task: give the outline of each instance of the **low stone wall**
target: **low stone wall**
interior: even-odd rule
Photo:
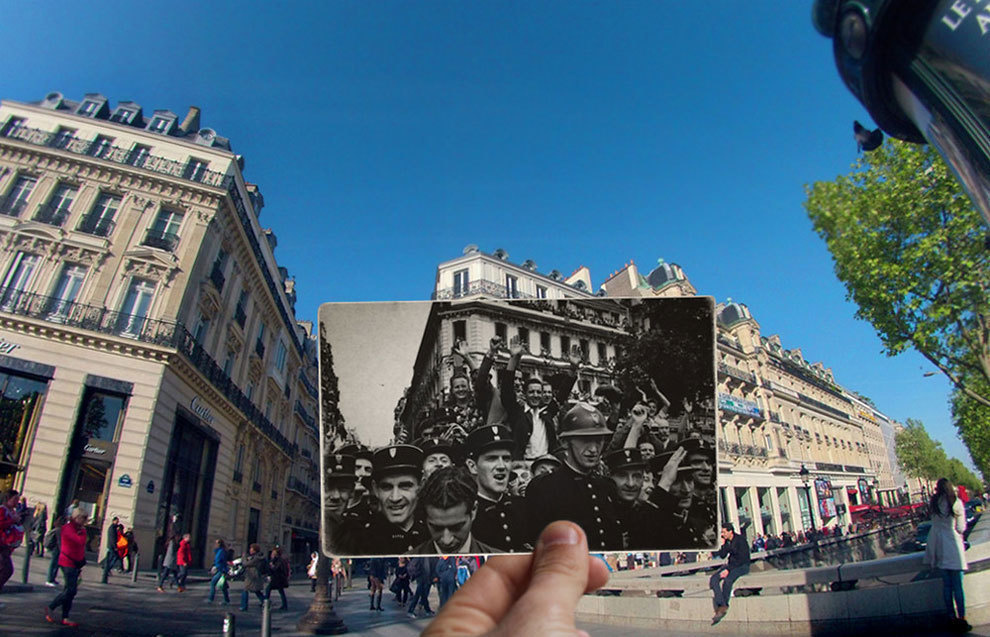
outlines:
[[[578,605],[578,619],[587,622],[669,630],[754,635],[844,635],[861,633],[910,635],[940,624],[944,609],[941,579],[926,579],[901,584],[847,591],[799,594],[734,597],[728,615],[716,626],[710,626],[713,609],[710,595],[680,598],[585,596]],[[974,625],[990,622],[990,570],[967,574],[964,580],[968,620]]]
[[[748,588],[760,591],[758,595],[734,596],[729,613],[717,626],[711,626],[712,596],[707,587],[708,573],[677,576],[635,576],[636,571],[618,574],[604,587],[621,596],[589,595],[581,599],[578,609],[578,619],[589,622],[688,632],[758,635],[812,635],[885,634],[912,635],[943,624],[945,611],[941,578],[929,577],[930,572],[922,563],[922,552],[894,557],[806,569],[754,572],[737,580],[736,593]],[[966,554],[972,569],[964,578],[968,620],[972,625],[990,623],[990,570],[981,570],[990,560],[990,523],[978,523],[969,538],[972,545]],[[828,590],[833,582],[853,584],[860,586],[851,590]],[[656,597],[674,591],[684,597]]]

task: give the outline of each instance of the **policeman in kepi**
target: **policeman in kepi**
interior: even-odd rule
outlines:
[[[411,445],[393,445],[376,450],[373,457],[373,491],[379,503],[380,509],[372,518],[369,532],[362,539],[363,547],[361,553],[365,555],[399,555],[411,552],[430,537],[422,520],[416,518],[417,498],[421,483],[423,453],[419,448]]]
[[[465,443],[467,458],[465,463],[477,486],[477,511],[471,532],[478,541],[505,552],[529,550],[533,547],[527,544],[527,525],[523,506],[509,495],[509,478],[515,441],[509,429],[498,425],[486,425],[476,429],[469,434]]]
[[[529,537],[533,542],[544,527],[556,520],[569,520],[581,526],[587,534],[589,547],[593,551],[622,549],[622,536],[613,496],[614,488],[609,479],[597,476],[593,472],[599,465],[604,448],[612,434],[606,426],[605,418],[594,406],[579,402],[562,417],[558,437],[564,445],[563,466],[554,472],[532,480],[527,489],[526,508],[530,522]]]
[[[334,555],[352,555],[358,547],[357,540],[366,524],[370,526],[370,520],[359,520],[355,517],[345,517],[346,508],[355,487],[355,460],[353,456],[337,453],[326,457],[325,497],[324,501],[330,550]]]
[[[640,492],[642,488],[647,463],[638,449],[626,448],[607,454],[604,459],[616,489],[616,507],[623,534],[623,548],[634,550],[648,550],[652,548],[673,548],[677,546],[676,538],[672,536],[670,525],[664,523],[664,518],[655,504],[640,499]]]

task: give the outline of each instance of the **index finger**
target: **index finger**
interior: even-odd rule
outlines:
[[[485,565],[472,575],[443,608],[421,635],[425,637],[435,637],[445,635],[466,635],[483,634],[494,628],[526,588],[529,581],[532,555],[514,556],[495,556],[486,561]]]

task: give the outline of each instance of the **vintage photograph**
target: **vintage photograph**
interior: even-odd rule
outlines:
[[[451,301],[323,304],[319,311],[322,472],[322,547],[329,556],[492,554],[531,551],[541,530],[553,520],[568,519],[584,528],[592,551],[641,551],[711,549],[717,545],[714,325],[714,301],[709,297],[498,300],[477,297]]]

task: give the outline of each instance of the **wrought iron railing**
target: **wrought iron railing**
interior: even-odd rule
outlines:
[[[498,298],[531,299],[537,297],[517,291],[510,295],[506,286],[492,281],[484,280],[474,280],[463,286],[448,288],[438,291],[433,295],[435,300],[445,300],[454,299],[476,295],[486,295]]]
[[[148,231],[142,243],[147,246],[168,251],[174,251],[180,237],[175,233],[153,230]]]
[[[0,311],[26,317],[135,340],[156,345],[174,348],[184,355],[209,382],[244,414],[245,418],[290,456],[295,456],[295,447],[247,397],[181,323],[147,318],[140,316],[22,291],[15,288],[0,288]]]
[[[304,373],[300,372],[299,378],[306,390],[309,395],[314,399],[318,399],[318,389],[310,382],[308,378]]]
[[[750,384],[756,386],[756,377],[754,374],[724,363],[719,363],[718,366],[719,371],[729,376]]]
[[[116,146],[108,146],[104,140],[86,141],[73,136],[26,127],[16,127],[4,132],[4,137],[14,139],[34,145],[52,147],[76,154],[85,155],[120,164],[129,165],[151,172],[185,179],[216,187],[227,188],[232,177],[219,172],[204,169],[188,170],[189,162],[170,159],[145,153],[136,153],[131,149],[127,149]]]
[[[54,226],[61,227],[69,216],[69,209],[51,203],[47,203],[39,206],[39,207],[33,218],[34,221]]]
[[[83,218],[76,230],[88,234],[103,237],[108,237],[113,231],[116,224],[113,220],[93,214],[90,214]]]
[[[225,277],[218,265],[214,265],[210,273],[209,278],[216,288],[218,292],[222,292],[225,282]]]
[[[799,397],[801,401],[833,415],[849,420],[852,418],[849,413],[842,411],[803,393],[798,393]]]
[[[245,325],[246,321],[246,313],[243,306],[240,304],[238,304],[235,309],[234,318],[238,325],[243,329]]]
[[[316,421],[314,417],[310,415],[300,401],[297,400],[295,403],[295,410],[302,420],[312,429],[316,429]]]
[[[13,217],[18,217],[22,211],[26,208],[27,200],[11,196],[10,195],[0,198],[0,214]]]

